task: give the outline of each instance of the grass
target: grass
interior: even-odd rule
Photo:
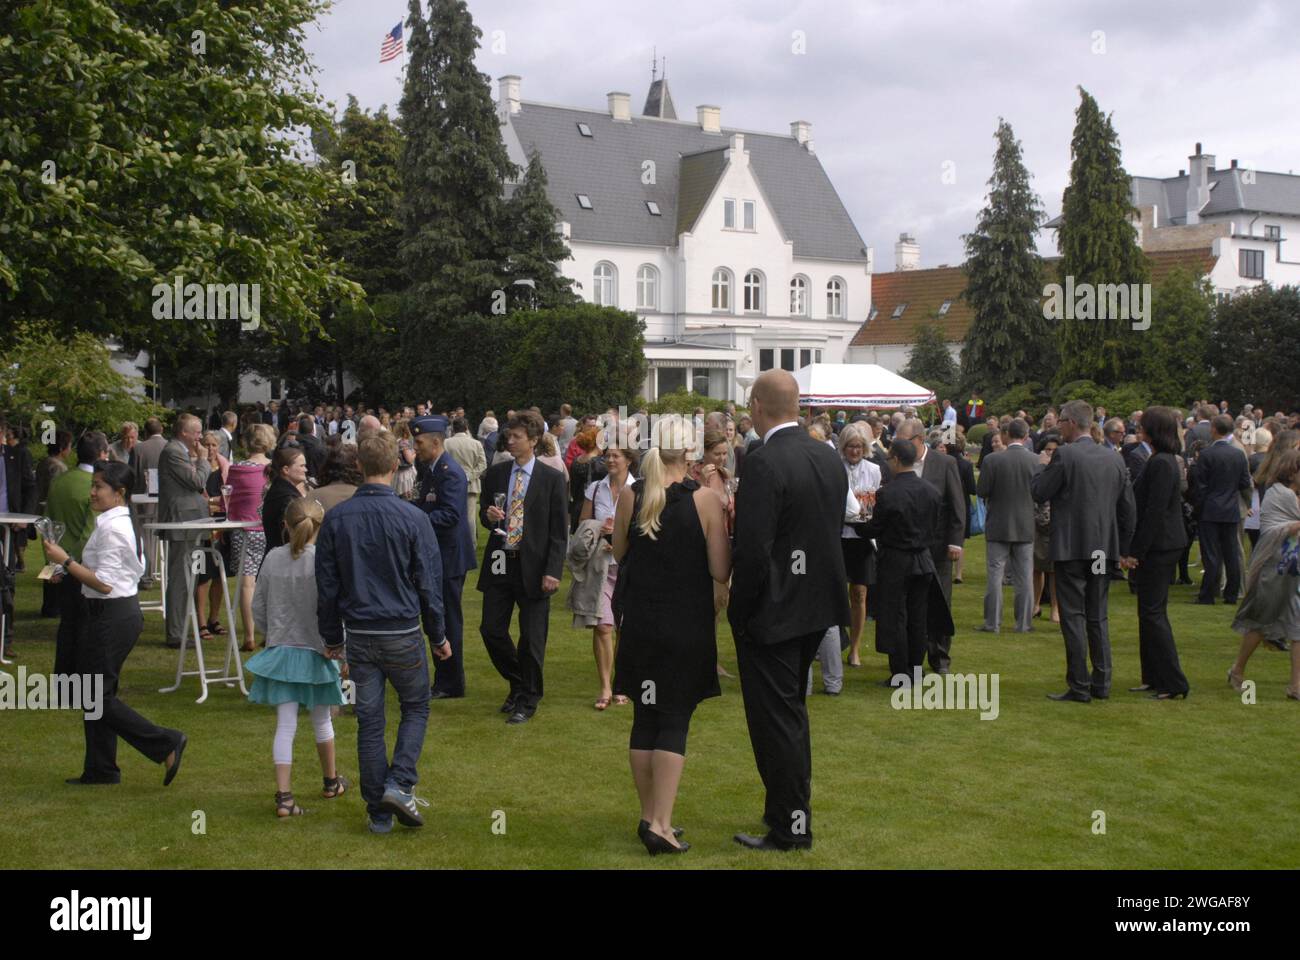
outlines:
[[[416,792],[431,801],[425,829],[377,837],[367,834],[358,790],[331,802],[319,799],[319,771],[305,714],[300,719],[294,781],[308,816],[280,822],[272,814],[271,712],[220,686],[199,706],[196,680],[172,695],[157,693],[175,674],[175,653],[164,649],[161,615],[147,613],[145,633],[124,669],[123,698],[142,714],[191,737],[183,772],[169,789],[161,789],[162,769],[120,744],[121,786],[69,788],[62,779],[80,772],[83,747],[80,717],[63,711],[0,713],[4,773],[0,778],[0,849],[9,868],[644,868],[1285,868],[1300,860],[1300,811],[1293,802],[1300,706],[1283,698],[1288,658],[1263,648],[1250,663],[1259,703],[1245,706],[1223,679],[1238,646],[1228,606],[1193,606],[1191,586],[1173,588],[1169,611],[1192,694],[1188,701],[1156,703],[1124,690],[1139,681],[1135,600],[1123,587],[1110,593],[1115,676],[1112,700],[1085,705],[1049,703],[1043,694],[1065,689],[1060,629],[1042,619],[1029,635],[978,633],[984,588],[983,539],[968,541],[964,584],[955,586],[954,670],[1000,674],[1000,717],[982,722],[976,712],[892,710],[884,660],[871,650],[872,623],[864,640],[864,670],[847,670],[843,695],[810,697],[814,753],[813,852],[783,856],[748,853],[730,842],[733,831],[758,831],[763,796],[747,737],[738,680],[723,680],[724,696],[704,703],[695,715],[675,819],[694,847],[685,858],[648,859],[633,834],[638,810],[626,760],[630,708],[591,709],[596,689],[589,631],[574,630],[561,600],[553,601],[544,699],[533,723],[509,728],[497,710],[505,691],[478,638],[480,594],[469,585],[465,591],[468,698],[434,703]],[[28,671],[52,671],[55,621],[39,619],[40,586],[30,572],[19,580],[16,650]],[[356,720],[346,715],[336,721],[341,770],[356,776]],[[725,623],[718,634],[723,660],[735,672],[734,648]],[[1106,833],[1093,834],[1093,813],[1105,811]],[[495,810],[505,814],[505,833],[493,832]],[[389,746],[398,710],[390,695]],[[197,810],[204,814],[206,833],[192,830]]]

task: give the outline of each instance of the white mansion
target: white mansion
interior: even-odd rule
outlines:
[[[787,136],[722,128],[720,107],[699,106],[696,121],[677,120],[665,79],[654,80],[642,115],[632,114],[629,93],[609,93],[606,111],[567,107],[521,100],[519,76],[500,77],[499,113],[510,158],[523,167],[537,151],[549,178],[548,192],[562,219],[558,227],[574,255],[560,267],[586,300],[637,312],[644,320],[648,374],[643,396],[649,400],[683,387],[718,399],[744,400],[744,390],[759,371],[776,367],[794,371],[812,362],[843,363],[848,345],[867,315],[871,294],[871,256],[815,153],[809,123],[796,121]]]

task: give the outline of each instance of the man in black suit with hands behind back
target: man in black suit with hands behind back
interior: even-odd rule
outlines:
[[[1204,570],[1197,603],[1212,605],[1219,591],[1221,573],[1226,567],[1226,579],[1223,593],[1224,603],[1236,604],[1241,586],[1241,549],[1238,530],[1243,515],[1242,507],[1252,490],[1252,481],[1246,454],[1231,444],[1234,420],[1224,413],[1211,420],[1212,442],[1204,448],[1189,469],[1189,480],[1197,510],[1197,524]]]
[[[753,385],[750,404],[754,425],[764,443],[746,456],[742,481],[737,493],[733,577],[728,615],[735,639],[746,718],[758,770],[767,793],[763,820],[770,830],[764,837],[737,834],[735,840],[747,848],[769,850],[807,849],[812,846],[811,801],[811,745],[805,693],[809,668],[828,627],[849,622],[846,581],[840,538],[848,480],[840,459],[829,446],[812,438],[798,423],[798,386],[789,372],[774,370],[763,373]]]
[[[483,476],[480,521],[491,533],[480,570],[478,589],[483,595],[481,634],[493,665],[509,684],[509,693],[501,709],[510,724],[526,723],[534,714],[543,693],[543,666],[547,637],[550,597],[558,589],[566,553],[568,536],[567,485],[562,472],[539,462],[534,451],[545,428],[539,416],[525,410],[506,423],[507,449],[513,458],[491,466]],[[519,606],[519,644],[515,646],[508,631],[514,606]],[[504,495],[504,509],[495,506],[495,495]]]

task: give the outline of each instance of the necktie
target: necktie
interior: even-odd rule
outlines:
[[[523,468],[516,468],[509,507],[506,544],[510,549],[517,549],[521,542],[524,516],[524,488],[525,474]]]

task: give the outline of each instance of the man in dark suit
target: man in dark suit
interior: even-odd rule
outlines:
[[[431,688],[431,699],[459,698],[465,696],[462,594],[466,572],[477,566],[468,513],[467,479],[461,466],[445,448],[444,441],[448,428],[446,417],[427,416],[410,421],[410,428],[415,440],[417,459],[417,489],[414,504],[428,515],[437,537],[441,555],[441,586],[446,637],[451,646],[451,657],[435,662],[435,678]],[[434,643],[442,638],[430,638]]]
[[[1243,515],[1241,509],[1243,497],[1248,498],[1253,487],[1246,454],[1232,445],[1231,439],[1234,423],[1230,416],[1220,414],[1212,420],[1212,443],[1204,449],[1188,471],[1196,511],[1204,572],[1196,603],[1213,605],[1218,594],[1221,574],[1226,566],[1226,580],[1223,592],[1225,604],[1236,604],[1241,584],[1241,554],[1238,530]]]
[[[0,418],[0,512],[33,515],[37,507],[36,475],[30,453],[25,444],[20,442],[14,445],[8,443],[9,430],[6,422]],[[14,607],[19,549],[19,544],[34,536],[34,527],[15,527],[10,529],[10,548],[8,556],[0,557],[0,605],[3,609],[5,635],[2,639],[6,657],[10,655],[14,625]]]
[[[156,496],[158,491],[158,470],[161,454],[167,443],[163,433],[163,425],[159,419],[152,417],[144,422],[144,439],[138,443],[132,452],[135,460],[133,467],[133,493],[144,495],[152,494]],[[145,525],[157,521],[158,503],[131,503],[133,520],[144,556],[145,574],[142,580],[156,580],[162,575],[156,568],[156,533],[142,529]]]
[[[1009,562],[1014,595],[1016,633],[1031,632],[1035,597],[1032,590],[1033,544],[1035,530],[1033,497],[1030,492],[1030,481],[1041,468],[1036,456],[1025,447],[1029,427],[1023,419],[1013,419],[1007,427],[1007,449],[989,456],[980,473],[977,492],[987,503],[987,515],[985,527],[987,582],[984,604],[984,622],[978,630],[996,633],[1000,631],[1003,598],[1002,591],[1004,570]]]
[[[1152,453],[1150,445],[1143,439],[1135,443],[1127,444],[1122,448],[1122,454],[1132,485],[1137,483]]]
[[[728,615],[735,639],[746,718],[759,774],[767,793],[763,820],[770,831],[763,837],[737,833],[736,842],[753,849],[784,850],[811,847],[811,746],[805,694],[810,665],[828,628],[850,622],[840,537],[848,488],[843,462],[828,445],[815,440],[798,425],[798,385],[787,371],[771,370],[758,377],[751,394],[751,416],[763,443],[745,457],[743,481],[736,499],[735,545],[732,586]]]
[[[202,424],[198,417],[183,413],[177,418],[172,441],[164,447],[159,460],[159,488],[158,523],[174,523],[210,517],[206,488],[211,469],[206,453],[201,444]],[[201,538],[186,531],[162,531],[161,538],[169,542],[166,600],[166,647],[179,648],[182,643],[190,599],[187,592],[186,571],[191,563],[191,553]]]
[[[545,427],[540,417],[525,411],[506,422],[507,448],[513,458],[490,467],[483,477],[480,521],[491,531],[477,588],[483,593],[481,632],[492,664],[509,684],[509,693],[501,708],[510,724],[523,724],[533,717],[543,693],[543,669],[551,595],[558,589],[566,553],[568,536],[567,489],[563,473],[539,462],[534,452]],[[519,607],[519,644],[515,647],[508,632],[515,604]],[[497,494],[505,496],[505,510],[494,505]]]
[[[296,442],[302,447],[307,465],[309,476],[319,481],[322,476],[327,455],[327,451],[324,443],[316,434],[316,422],[310,413],[303,413],[297,420]]]
[[[897,430],[896,442],[905,440],[913,443],[918,455],[915,471],[941,494],[942,504],[939,522],[933,533],[931,550],[938,580],[950,613],[952,590],[952,562],[962,555],[966,518],[966,501],[955,459],[942,451],[931,449],[925,443],[925,427],[919,419],[912,418],[904,421]],[[952,633],[932,619],[927,643],[930,668],[941,674],[946,674],[950,671]]]
[[[1196,423],[1184,433],[1184,459],[1189,458],[1193,444],[1200,440],[1203,446],[1208,446],[1212,441],[1212,432],[1210,418],[1217,414],[1216,408],[1205,405],[1197,405],[1195,412]]]
[[[981,447],[976,466],[982,469],[986,457],[993,453],[993,439],[1000,433],[1000,422],[996,416],[990,416],[985,421],[988,430],[981,439]]]
[[[1039,455],[1045,468],[1031,479],[1031,491],[1035,502],[1051,502],[1050,558],[1053,562],[1066,651],[1068,691],[1047,696],[1052,700],[1085,702],[1109,697],[1111,678],[1111,655],[1108,632],[1109,566],[1117,560],[1127,569],[1135,566],[1129,553],[1135,523],[1135,502],[1121,457],[1095,443],[1089,435],[1093,417],[1091,405],[1078,400],[1067,403],[1060,413],[1059,432],[1065,442],[1051,455]]]

